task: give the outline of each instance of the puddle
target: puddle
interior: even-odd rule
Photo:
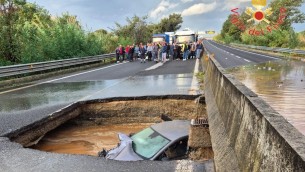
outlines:
[[[111,80],[95,81],[69,82],[59,81],[50,83],[46,83],[28,88],[4,94],[0,94],[0,100],[6,100],[1,102],[0,111],[0,115],[3,113],[12,112],[17,113],[24,110],[44,108],[63,104],[67,104],[82,100],[99,99],[101,98],[121,96],[133,96],[156,95],[181,94],[189,94],[192,82],[193,74],[170,74],[168,75],[142,76],[136,76],[123,79]]]
[[[279,61],[274,61],[262,64],[241,67],[228,70],[232,74],[249,88],[256,93],[275,109],[278,112],[282,115],[302,133],[305,135],[305,78],[305,63],[298,61],[289,61],[281,60]]]
[[[105,148],[107,151],[117,146],[117,144],[119,141],[117,133],[121,132],[127,135],[138,132],[145,128],[150,126],[150,123],[142,124],[124,124],[110,125],[88,126],[76,126],[72,125],[64,126],[60,127],[49,133],[36,145],[30,148],[37,149],[43,151],[59,153],[72,154],[80,154],[85,155],[98,156],[98,152]]]

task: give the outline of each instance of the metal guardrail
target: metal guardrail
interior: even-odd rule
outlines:
[[[229,45],[233,45],[241,47],[250,48],[260,50],[262,50],[276,52],[283,53],[287,53],[299,55],[305,55],[305,50],[290,49],[288,48],[280,48],[274,47],[276,48],[270,47],[260,46],[248,45],[240,44],[232,43]]]
[[[15,76],[23,74],[27,74],[35,72],[44,71],[52,69],[56,69],[60,68],[73,66],[83,64],[91,63],[100,61],[105,59],[108,58],[114,57],[115,53],[110,53],[112,54],[106,54],[95,56],[83,57],[79,58],[75,58],[59,60],[43,62],[25,64],[9,66],[6,66],[0,67],[0,78]]]

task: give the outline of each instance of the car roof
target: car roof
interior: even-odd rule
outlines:
[[[172,141],[176,140],[180,138],[188,136],[189,134],[190,121],[184,120],[175,120],[173,121],[168,121],[152,125],[151,128],[159,133],[165,137]]]

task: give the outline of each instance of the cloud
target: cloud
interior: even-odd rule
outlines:
[[[222,10],[230,10],[234,8],[239,8],[244,7],[244,4],[249,2],[252,0],[225,0],[224,3]],[[242,6],[240,5],[243,4]]]
[[[181,2],[185,3],[194,1],[192,0],[181,0]]]
[[[206,13],[213,11],[217,7],[217,3],[215,2],[208,4],[203,3],[199,3],[192,6],[182,11],[182,16],[188,16],[201,14]]]
[[[180,4],[176,3],[171,3],[167,0],[162,0],[158,6],[153,10],[149,13],[149,16],[153,18],[156,18],[165,14],[162,13],[169,11],[167,10],[174,8]]]

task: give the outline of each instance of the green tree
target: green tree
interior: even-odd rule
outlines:
[[[116,27],[111,29],[119,38],[119,42],[124,45],[124,44],[129,43],[127,44],[134,43],[138,43],[142,42],[143,43],[150,42],[152,37],[152,33],[157,33],[172,32],[177,30],[180,29],[182,22],[183,22],[182,18],[180,14],[172,14],[167,18],[165,18],[160,21],[161,22],[157,24],[149,23],[147,21],[147,16],[141,17],[136,16],[136,15],[131,18],[126,19],[127,23],[126,25],[122,25],[118,23],[115,23]]]
[[[15,40],[17,30],[16,29],[16,22],[18,18],[18,14],[17,14],[20,9],[25,4],[25,0],[1,0],[0,3],[0,22],[1,28],[0,33],[1,37],[0,50],[0,54],[4,59],[8,61],[17,62],[18,60],[16,53],[18,49],[17,44]]]
[[[170,32],[174,32],[180,29],[183,22],[183,20],[181,14],[174,14],[176,13],[169,15],[169,17],[167,18],[163,18],[160,22],[160,23],[155,25],[154,33],[159,33]]]
[[[227,20],[224,23],[220,34],[221,36],[221,37],[225,43],[236,42],[240,42],[241,40],[241,36],[242,30],[232,23],[233,15],[229,15]]]
[[[299,8],[303,3],[304,5],[304,0],[275,0],[271,2],[269,6],[272,8],[273,14],[271,17],[272,22],[273,21],[277,21],[279,17],[281,12],[280,10],[281,8],[285,8],[287,17],[285,19],[283,24],[281,24],[281,28],[284,30],[289,30],[293,23],[304,23],[305,19],[305,15],[303,11],[302,13]]]
[[[58,17],[51,16],[46,10],[32,3],[24,3],[26,1],[0,0],[0,22],[1,26],[0,33],[1,38],[0,43],[0,64],[4,65],[8,64],[25,63],[76,57],[100,54],[106,51],[105,45],[107,42],[94,34],[88,33],[83,30],[76,16],[66,13]]]
[[[130,40],[135,43],[146,42],[150,41],[152,32],[152,28],[151,25],[147,24],[147,16],[141,17],[139,17],[135,15],[131,18],[126,18],[127,23],[126,25],[122,25],[118,23],[114,23],[116,24],[116,28],[112,28],[111,30],[121,39],[122,38],[129,40]]]
[[[298,36],[299,43],[298,47],[302,49],[305,49],[305,31],[304,31],[302,32],[301,32],[297,34]]]

